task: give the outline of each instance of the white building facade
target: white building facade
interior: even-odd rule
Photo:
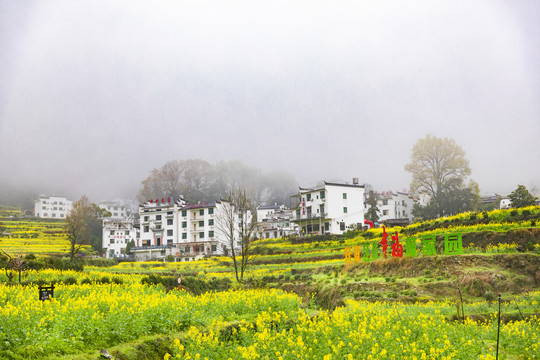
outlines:
[[[103,220],[102,245],[106,258],[127,258],[126,249],[128,244],[132,241],[135,246],[138,238],[138,229],[134,226],[133,219],[129,218],[120,219],[116,218],[107,218]]]
[[[413,222],[412,210],[415,202],[413,196],[407,192],[398,192],[389,191],[385,192],[377,193],[377,206],[379,210],[379,223],[385,221],[390,225],[406,225]]]
[[[139,207],[140,220],[140,235],[134,251],[137,260],[149,260],[165,258],[171,255],[177,260],[186,261],[196,260],[205,256],[226,255],[230,247],[230,240],[221,230],[223,226],[218,226],[219,216],[229,204],[224,201],[188,203],[182,200],[173,201],[169,198],[149,201]]]
[[[64,197],[49,196],[51,197],[41,197],[35,201],[34,215],[39,218],[56,219],[64,219],[68,216],[72,209],[73,205],[72,201]]]
[[[122,202],[116,201],[102,201],[97,205],[101,208],[106,210],[111,213],[111,218],[118,219],[127,218],[130,214],[127,207]]]
[[[323,184],[310,188],[300,188],[298,194],[292,196],[296,205],[293,209],[293,222],[298,225],[298,231],[299,235],[304,236],[312,234],[316,235],[325,234],[342,234],[347,231],[353,229],[362,228],[364,221],[364,197],[365,189],[364,185],[359,185],[357,179],[353,179],[353,184],[324,182]]]
[[[259,206],[257,210],[258,232],[260,237],[266,239],[284,237],[288,236],[297,232],[298,226],[292,222],[293,218],[293,212],[283,206],[271,205],[273,206]]]

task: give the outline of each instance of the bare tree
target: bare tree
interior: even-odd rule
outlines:
[[[226,239],[229,247],[226,255],[231,258],[235,272],[237,282],[243,282],[245,272],[251,261],[255,255],[255,250],[257,246],[255,242],[255,237],[257,225],[256,214],[256,207],[255,203],[244,189],[237,188],[228,192],[227,197],[218,211],[216,218],[216,226]]]
[[[70,259],[72,261],[81,248],[86,245],[90,245],[92,237],[92,233],[88,225],[89,220],[93,217],[95,207],[91,204],[86,196],[82,196],[81,199],[74,203],[72,210],[66,219],[67,221],[66,229],[69,242],[70,240]]]
[[[22,254],[17,254],[12,256],[3,250],[0,250],[3,254],[4,259],[2,259],[2,264],[4,268],[7,279],[8,277],[8,282],[11,282],[13,280],[15,273],[18,273],[18,280],[20,284],[22,276],[23,271],[27,270],[28,266],[27,262]]]

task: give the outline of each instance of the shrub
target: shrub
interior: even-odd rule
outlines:
[[[495,298],[495,294],[489,290],[484,293],[484,298],[488,301],[493,301]]]
[[[103,276],[99,281],[100,283],[105,284],[109,284],[110,282],[110,278],[107,276]]]
[[[112,283],[117,284],[122,284],[124,283],[122,279],[123,278],[117,277],[112,277]]]
[[[75,277],[71,276],[68,277],[62,282],[66,285],[73,285],[77,284],[77,279]]]
[[[92,284],[92,280],[89,278],[86,278],[82,279],[80,283],[81,285],[86,284]]]

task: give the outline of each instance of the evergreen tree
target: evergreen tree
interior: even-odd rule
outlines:
[[[537,198],[532,195],[527,189],[524,185],[519,185],[516,190],[514,190],[509,196],[510,201],[511,199],[512,207],[517,208],[525,207],[527,206],[534,205]]]
[[[379,210],[377,206],[377,197],[374,191],[370,190],[369,194],[366,200],[366,203],[369,207],[368,211],[366,212],[365,217],[368,221],[377,222],[379,218],[378,214]]]

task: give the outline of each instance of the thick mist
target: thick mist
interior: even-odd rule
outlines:
[[[63,195],[76,199],[86,193],[92,201],[136,196],[149,172],[171,160],[202,159],[212,163],[237,160],[266,172],[283,171],[292,175],[305,187],[324,179],[360,180],[380,191],[409,189],[410,175],[403,170],[415,142],[427,134],[454,139],[463,149],[482,194],[508,194],[521,183],[537,193],[540,188],[540,21],[540,2],[486,1],[464,2],[428,1],[366,1],[331,4],[326,2],[216,2],[67,1],[0,1],[0,198],[0,202],[26,192]]]

